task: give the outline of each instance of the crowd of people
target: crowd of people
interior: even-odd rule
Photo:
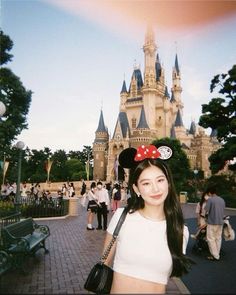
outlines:
[[[41,189],[40,183],[36,183],[28,184],[24,182],[25,183],[20,183],[20,194],[21,202],[26,202],[30,199],[31,200],[37,201],[39,203],[42,201],[49,201],[52,199],[52,195],[50,191],[49,190]],[[12,184],[7,182],[7,183],[1,185],[1,200],[4,201],[9,201],[14,202],[16,197],[17,189],[17,185],[16,183],[12,183]]]

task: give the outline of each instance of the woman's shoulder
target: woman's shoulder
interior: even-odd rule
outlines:
[[[117,223],[118,223],[118,221],[124,209],[125,208],[116,208],[118,209],[114,212],[112,217],[109,223],[108,230],[107,228],[108,233],[113,234],[113,232]]]
[[[119,218],[124,210],[124,208],[117,208],[113,215],[114,218]]]

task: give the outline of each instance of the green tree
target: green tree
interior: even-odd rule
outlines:
[[[158,147],[162,145],[166,145],[172,148],[173,154],[173,155],[167,162],[172,172],[175,185],[177,193],[187,190],[188,184],[188,180],[193,177],[192,176],[190,168],[190,165],[186,154],[183,150],[179,141],[179,140],[167,138],[161,138],[163,139],[156,140],[152,142],[152,144]]]
[[[52,156],[51,160],[53,161],[52,167],[51,170],[50,179],[53,181],[63,181],[67,180],[67,175],[68,173],[66,165],[67,159],[68,159],[67,156],[66,152],[63,150],[57,150]]]
[[[78,159],[71,159],[66,162],[65,166],[68,172],[68,180],[73,181],[80,180],[80,179],[85,177],[86,176],[85,167]]]
[[[210,100],[209,104],[202,104],[202,115],[200,118],[199,123],[202,127],[207,128],[209,127],[217,131],[217,137],[223,146],[219,149],[209,157],[210,164],[210,168],[212,173],[216,173],[224,168],[226,163],[233,163],[228,166],[232,171],[236,171],[236,163],[228,162],[232,160],[236,157],[236,65],[232,65],[234,66],[229,70],[227,74],[221,74],[217,75],[212,79],[210,89],[211,93],[217,88],[219,89],[218,92],[221,95]]]
[[[6,112],[0,125],[0,158],[3,158],[3,152],[8,150],[11,144],[21,132],[22,130],[27,128],[27,116],[29,109],[31,101],[32,91],[26,90],[19,78],[8,68],[2,66],[12,60],[12,55],[8,53],[13,48],[13,43],[9,37],[10,36],[5,35],[1,29],[0,31],[0,46],[1,50],[0,58],[1,56],[0,65],[1,63],[0,74],[0,100],[5,104],[6,108]]]
[[[50,158],[52,154],[50,149],[48,148],[44,148],[44,150],[39,150],[39,151],[34,149],[32,150],[31,151],[29,158],[27,162],[28,169],[26,170],[31,174],[25,175],[25,181],[34,182],[45,182],[47,178],[46,166],[46,162],[48,158]]]

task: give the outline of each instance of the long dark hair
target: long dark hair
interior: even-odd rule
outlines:
[[[171,173],[168,167],[162,160],[158,159],[146,159],[136,164],[138,165],[130,169],[129,186],[131,195],[131,199],[128,206],[131,213],[136,211],[145,207],[145,204],[143,198],[137,196],[133,188],[133,184],[137,185],[138,180],[141,174],[144,170],[152,165],[157,167],[162,170],[166,177],[169,185],[168,195],[164,203],[164,211],[166,219],[167,227],[167,240],[169,249],[172,257],[173,267],[171,275],[177,277],[182,275],[187,272],[191,262],[182,252],[183,246],[183,240],[184,220],[182,211],[178,197],[176,193]]]
[[[202,207],[203,205],[206,201],[205,197],[207,193],[205,192],[207,191],[204,191],[201,196],[201,199],[199,203],[200,209],[199,214],[203,213],[202,212]]]

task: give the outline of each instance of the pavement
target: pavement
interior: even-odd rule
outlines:
[[[83,287],[88,274],[92,267],[98,260],[102,251],[105,235],[105,231],[86,231],[86,210],[79,204],[79,215],[74,217],[60,218],[62,219],[35,220],[39,224],[48,224],[51,234],[46,241],[46,246],[49,250],[49,254],[44,254],[43,249],[39,250],[34,257],[29,257],[24,265],[28,272],[25,275],[18,270],[11,270],[4,274],[0,279],[0,294],[89,294]],[[206,264],[210,265],[211,271],[215,273],[216,265],[213,266],[213,262],[206,261],[202,262],[203,258],[201,257],[197,264],[193,266],[193,275],[186,275],[182,278],[171,278],[168,283],[167,288],[167,294],[187,294],[202,293],[196,288],[198,280],[200,285],[202,281],[208,279],[209,286],[209,268],[207,274],[204,270]],[[187,224],[190,225],[190,233],[195,232],[196,223],[195,214],[195,208],[196,204],[182,204],[183,213]],[[226,243],[235,249],[231,253],[236,258],[236,254],[235,241]],[[191,249],[193,241],[190,241],[186,252],[192,256]],[[229,271],[226,275],[231,277],[231,282],[236,281],[233,277],[233,272]],[[236,217],[236,210],[228,212]],[[216,288],[212,287],[211,291],[216,291]],[[233,285],[234,294],[236,290]],[[224,265],[224,260],[220,264]],[[230,260],[226,265],[230,265]],[[219,292],[214,292],[211,294],[216,294]],[[214,278],[211,285],[213,286]],[[112,216],[110,212],[109,218]],[[208,291],[204,293],[212,293]],[[229,292],[221,292],[224,294]]]

